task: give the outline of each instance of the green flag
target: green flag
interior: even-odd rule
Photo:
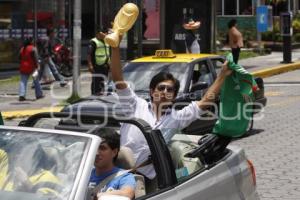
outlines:
[[[220,100],[219,118],[214,127],[213,133],[220,135],[231,137],[239,137],[246,133],[249,123],[252,117],[252,110],[253,106],[252,102],[254,101],[253,89],[257,88],[256,83],[252,75],[241,66],[233,62],[233,58],[231,52],[226,58],[228,61],[228,67],[233,70],[232,74],[227,77],[221,89]]]

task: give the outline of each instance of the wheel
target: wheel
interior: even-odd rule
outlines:
[[[70,77],[73,76],[73,71],[72,67],[68,64],[66,64],[62,63],[61,65],[60,63],[59,69],[60,73],[64,76],[66,77]]]

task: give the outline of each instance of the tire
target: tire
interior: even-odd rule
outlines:
[[[68,64],[67,64],[61,63],[63,64],[60,64],[59,68],[60,74],[61,74],[65,77],[72,77],[73,75],[73,71],[72,67]]]

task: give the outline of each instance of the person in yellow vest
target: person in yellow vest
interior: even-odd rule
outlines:
[[[105,84],[104,83],[107,78],[109,70],[110,56],[110,51],[109,46],[105,43],[104,42],[105,33],[107,33],[109,29],[105,28],[101,28],[103,29],[98,30],[95,37],[94,38],[90,40],[88,55],[87,60],[88,64],[88,68],[92,75],[91,92],[92,95],[102,95],[104,91]]]
[[[44,168],[40,168],[37,170],[35,170],[35,173],[28,175],[21,167],[9,166],[13,164],[9,160],[8,153],[4,150],[0,148],[0,190],[11,191],[20,191],[34,193],[40,193],[46,195],[54,196],[58,196],[60,191],[62,190],[62,186],[61,182],[58,177],[57,177],[49,170]],[[44,160],[39,163],[44,161]]]

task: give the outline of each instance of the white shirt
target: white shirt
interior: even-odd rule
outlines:
[[[167,144],[175,134],[180,130],[188,126],[192,122],[200,117],[201,113],[203,112],[198,106],[196,102],[192,102],[187,106],[180,110],[171,109],[162,116],[157,120],[156,116],[152,109],[152,104],[141,98],[136,95],[133,90],[129,87],[122,90],[117,90],[121,106],[124,110],[128,116],[139,118],[144,120],[154,129],[160,129]],[[147,160],[150,154],[151,154],[146,139],[142,133],[136,126],[128,124],[122,124],[120,131],[121,135],[121,146],[129,147],[133,151],[134,157],[136,161],[136,166]],[[145,167],[139,168],[138,171],[146,176],[152,180],[156,175],[153,165],[150,165]]]
[[[191,53],[200,53],[200,46],[197,40],[197,37],[193,42],[190,49],[191,49]]]

